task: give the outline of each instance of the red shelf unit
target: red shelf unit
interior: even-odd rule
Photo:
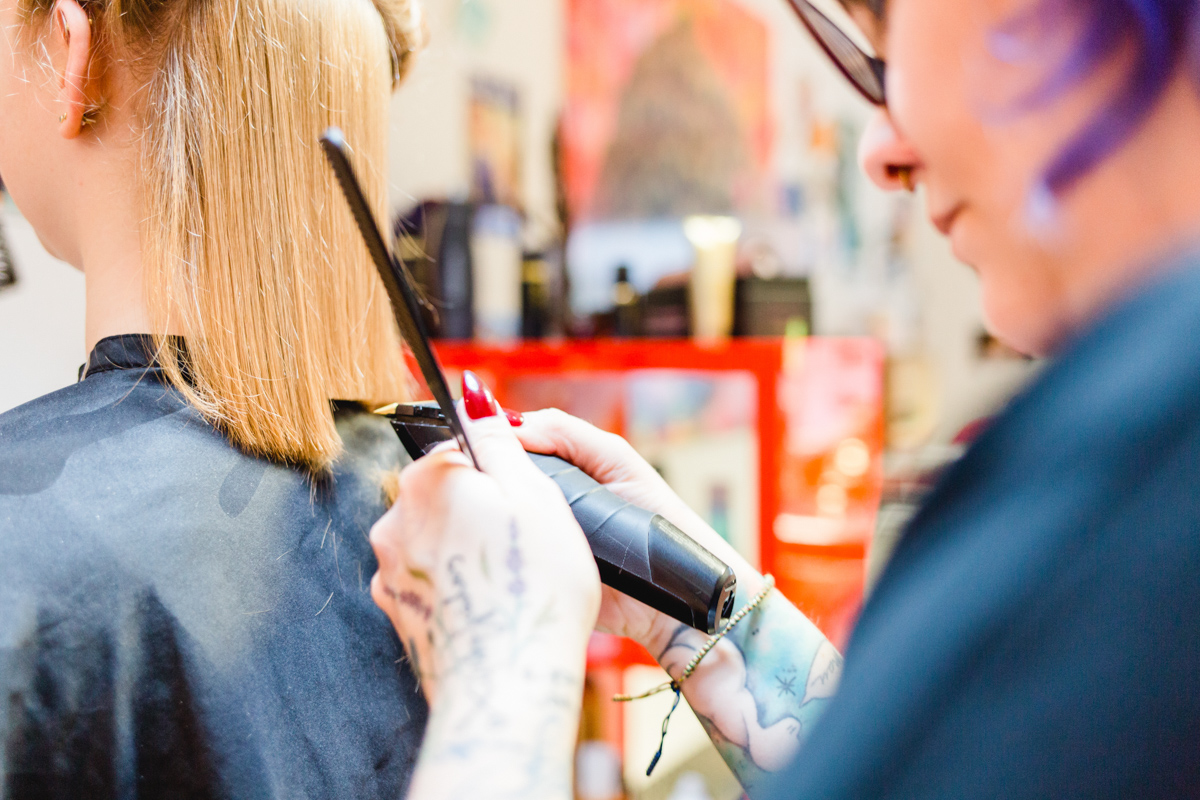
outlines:
[[[508,346],[447,342],[437,344],[438,355],[454,381],[459,370],[470,368],[491,386],[502,405],[530,411],[529,403],[558,405],[616,433],[625,434],[625,408],[620,401],[597,405],[594,391],[582,398],[555,389],[585,377],[592,387],[612,387],[611,397],[620,398],[622,381],[648,371],[694,375],[735,373],[754,376],[754,408],[745,410],[757,430],[757,464],[746,464],[758,472],[758,549],[761,568],[775,576],[780,590],[812,618],[838,646],[844,644],[862,598],[864,555],[881,493],[883,432],[883,349],[872,339],[811,337],[803,339],[736,339],[716,344],[702,344],[687,340],[593,340],[556,343],[524,342]],[[596,646],[596,657],[626,662],[643,660],[627,646]]]

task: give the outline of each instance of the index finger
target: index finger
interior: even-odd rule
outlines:
[[[495,415],[473,419],[463,413],[464,425],[472,448],[481,469],[498,482],[506,492],[526,492],[549,479],[534,464],[516,436],[507,418],[502,415]]]
[[[523,414],[524,422],[515,432],[522,445],[531,452],[555,455],[574,465],[602,484],[631,480],[656,481],[662,477],[637,452],[628,442],[618,435],[607,432],[558,409],[548,409]]]

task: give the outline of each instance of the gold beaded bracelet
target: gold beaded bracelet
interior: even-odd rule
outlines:
[[[649,764],[646,774],[650,775],[662,756],[669,721],[680,701],[682,685],[694,672],[704,657],[749,614],[762,604],[776,584],[772,575],[765,575],[763,588],[746,605],[733,615],[722,629],[708,639],[686,666],[678,679],[671,680],[640,694],[634,695],[614,695],[613,702],[629,702],[650,697],[668,690],[675,691],[675,699],[663,722],[659,748]]]

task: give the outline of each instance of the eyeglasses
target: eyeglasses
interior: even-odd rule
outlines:
[[[885,61],[869,55],[851,40],[847,34],[807,0],[788,0],[791,6],[818,44],[856,89],[872,104],[881,106],[886,104],[885,85]]]

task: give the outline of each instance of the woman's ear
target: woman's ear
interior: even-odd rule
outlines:
[[[56,43],[66,55],[65,65],[59,77],[59,99],[62,110],[60,117],[60,135],[69,139],[79,136],[85,126],[84,117],[89,109],[87,90],[90,80],[89,72],[93,54],[92,45],[93,41],[90,16],[76,0],[57,0],[52,14],[53,34],[57,39]]]

